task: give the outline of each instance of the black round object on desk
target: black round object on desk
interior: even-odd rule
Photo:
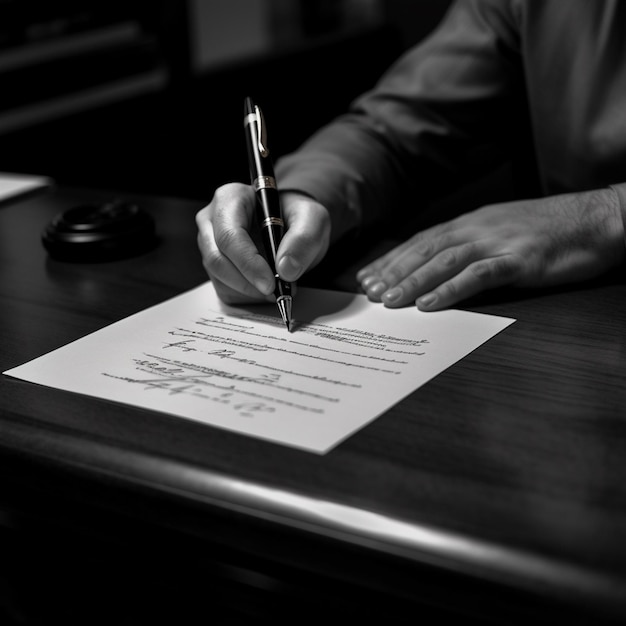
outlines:
[[[42,243],[52,257],[60,260],[76,262],[93,262],[114,260],[137,255],[152,248],[157,244],[153,217],[132,202],[115,200],[97,204],[85,204],[69,209],[55,217],[42,232]]]

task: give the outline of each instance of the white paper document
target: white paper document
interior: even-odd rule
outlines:
[[[414,308],[388,309],[362,295],[299,287],[294,297],[294,322],[289,333],[273,304],[232,307],[220,302],[210,281],[185,293],[133,315],[13,369],[3,374],[43,385],[132,405],[322,454],[385,412],[393,405],[513,323],[514,319],[457,310],[423,313]]]
[[[48,177],[14,173],[0,172],[0,202],[4,200],[18,196],[24,193],[32,191],[52,184],[52,180]]]

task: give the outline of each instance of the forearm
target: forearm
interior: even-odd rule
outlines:
[[[611,185],[611,188],[614,192],[616,196],[619,207],[620,214],[621,218],[622,232],[622,239],[626,247],[626,183],[617,184]]]
[[[283,189],[300,190],[320,201],[331,213],[333,240],[352,229],[369,226],[381,220],[404,221],[431,200],[465,182],[479,177],[508,159],[514,143],[508,140],[519,99],[512,96],[511,84],[521,69],[513,65],[516,51],[504,56],[497,51],[517,45],[507,34],[508,4],[498,0],[469,0],[455,5],[436,33],[421,45],[407,52],[386,74],[373,89],[354,102],[349,113],[322,129],[294,153],[277,161],[277,173]]]
[[[367,123],[358,115],[348,114],[339,118],[316,133],[295,153],[279,159],[276,165],[277,176],[282,191],[291,190],[301,192],[315,199],[328,209],[331,219],[331,229],[333,243],[349,232],[365,228],[381,219],[384,207],[390,208],[399,203],[394,197],[403,186],[398,164],[382,143],[382,139],[367,128]]]

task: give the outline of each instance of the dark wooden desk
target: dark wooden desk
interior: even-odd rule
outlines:
[[[626,284],[615,279],[555,292],[499,293],[477,299],[467,309],[517,318],[517,322],[330,452],[320,456],[163,415],[0,377],[0,523],[3,538],[0,574],[18,606],[37,617],[61,614],[66,624],[156,623],[197,623],[194,617],[216,617],[216,624],[265,619],[290,624],[307,617],[381,620],[432,624],[445,617],[480,624],[626,623]],[[39,240],[43,227],[58,212],[81,202],[110,198],[110,194],[78,189],[57,189],[0,206],[0,368],[6,370],[205,281],[195,241],[197,201],[139,198],[140,204],[154,216],[161,241],[155,250],[135,258],[100,264],[70,264],[49,259]]]

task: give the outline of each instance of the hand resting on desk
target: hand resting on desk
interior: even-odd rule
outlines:
[[[413,302],[422,310],[434,310],[448,307],[487,289],[509,285],[523,287],[545,287],[594,278],[623,261],[624,257],[624,235],[618,199],[612,189],[559,195],[544,198],[489,205],[418,233],[399,246],[359,271],[357,278],[370,299],[381,301],[388,307],[404,306]]]

